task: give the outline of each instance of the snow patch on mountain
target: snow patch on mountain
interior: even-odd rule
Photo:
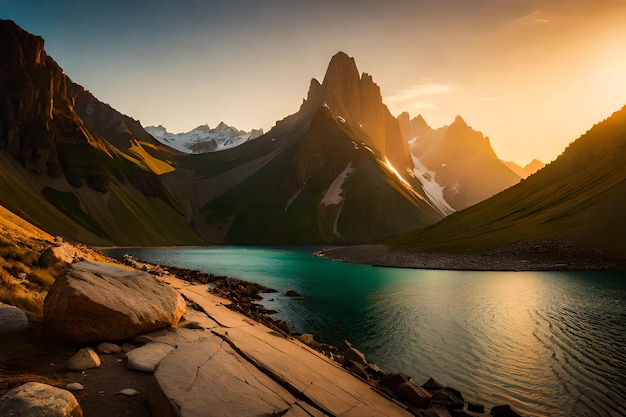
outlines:
[[[212,129],[207,125],[201,125],[188,132],[180,133],[174,133],[168,132],[166,128],[161,125],[157,126],[149,126],[145,127],[146,131],[162,143],[182,152],[199,154],[200,153],[220,151],[238,146],[248,141],[263,135],[263,129],[256,130],[256,128],[249,132],[241,131],[221,121],[216,127]]]
[[[413,173],[420,181],[424,190],[432,204],[436,206],[436,207],[442,214],[447,215],[451,214],[455,211],[444,198],[443,189],[435,180],[435,172],[428,170],[420,160],[421,159],[411,153],[414,166]],[[409,144],[411,145],[412,140]]]
[[[341,196],[343,190],[342,188],[344,183],[354,170],[353,162],[349,162],[345,169],[338,175],[332,183],[321,201],[325,206],[341,204],[345,198]]]

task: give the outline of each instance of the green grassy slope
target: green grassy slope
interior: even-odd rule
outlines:
[[[481,203],[450,216],[433,226],[395,238],[391,243],[403,247],[442,250],[473,251],[487,250],[508,244],[538,240],[550,242],[570,242],[583,247],[600,248],[623,256],[626,252],[626,222],[623,214],[626,203],[626,106],[602,122],[596,125],[568,147],[556,161],[517,185]]]

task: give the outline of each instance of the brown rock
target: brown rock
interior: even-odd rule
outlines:
[[[181,296],[169,286],[160,282],[145,272],[132,271],[110,264],[95,262],[79,262],[69,266],[52,286],[44,302],[44,320],[46,327],[65,340],[80,343],[93,341],[129,339],[139,334],[167,327],[175,327],[185,311],[185,303]]]
[[[26,332],[29,328],[29,323],[27,317],[23,311],[16,307],[6,304],[0,303],[0,335],[20,333]]]
[[[83,413],[76,399],[69,391],[41,383],[29,382],[10,391],[0,398],[0,416],[14,416],[45,417],[82,417]]]
[[[99,357],[95,351],[91,347],[81,349],[69,359],[66,365],[67,369],[75,371],[82,371],[82,370],[100,367],[101,361]]]
[[[410,377],[403,373],[393,373],[385,376],[380,379],[379,385],[388,389],[393,393],[397,392],[400,385],[405,382],[409,381]]]
[[[111,343],[104,342],[99,344],[96,349],[97,353],[107,354],[118,353],[122,351],[121,347],[115,344]]]
[[[408,401],[414,405],[419,408],[428,408],[432,395],[428,391],[423,388],[416,385],[411,381],[408,381],[401,384],[398,388],[398,393],[400,397]]]
[[[352,362],[356,364],[365,365],[363,366],[368,365],[364,354],[355,348],[354,347],[350,347],[345,351],[344,356],[344,361],[349,362],[347,361]]]

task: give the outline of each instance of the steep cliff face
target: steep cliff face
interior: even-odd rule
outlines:
[[[457,116],[452,124],[438,129],[432,129],[420,115],[411,120],[406,112],[397,117],[404,137],[408,142],[416,167],[421,165],[428,171],[428,175],[443,189],[443,196],[448,204],[457,211],[482,201],[519,182],[521,178],[499,160],[491,146],[488,138],[468,126],[461,116]]]
[[[0,54],[4,57],[0,62],[0,160],[2,164],[0,175],[0,200],[5,206],[52,233],[89,243],[104,244],[125,244],[188,243],[200,241],[188,224],[171,192],[163,185],[158,176],[173,171],[174,153],[145,133],[138,123],[116,112],[71,82],[54,60],[46,55],[42,39],[25,32],[12,22],[0,20]]]
[[[43,39],[31,35],[23,31],[11,21],[1,21],[0,26],[0,53],[3,58],[0,62],[0,148],[19,160],[25,168],[38,174],[44,174],[54,177],[62,175],[61,163],[56,150],[56,144],[90,144],[104,149],[104,144],[84,129],[84,126],[72,108],[72,104],[67,95],[67,78],[52,58],[48,57],[45,52]]]
[[[324,80],[315,95],[320,97],[336,115],[338,119],[351,122],[353,130],[360,130],[364,143],[384,154],[403,177],[409,178],[407,169],[411,168],[412,164],[407,144],[403,139],[397,122],[383,102],[379,87],[373,80],[371,75],[364,73],[360,76],[354,59],[343,52],[338,52],[330,61]]]

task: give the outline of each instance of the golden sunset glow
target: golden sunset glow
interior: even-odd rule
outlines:
[[[384,100],[394,115],[407,110],[413,117],[421,113],[432,128],[450,124],[459,113],[470,126],[488,136],[498,156],[524,164],[537,157],[547,163],[555,158],[570,142],[626,103],[626,24],[626,3],[622,0],[576,0],[503,2],[494,0],[468,2],[463,0],[372,2],[258,3],[156,2],[148,9],[137,4],[121,6],[78,5],[71,1],[58,6],[42,2],[37,9],[13,0],[0,13],[46,39],[46,49],[76,81],[89,87],[95,95],[146,125],[163,125],[173,132],[187,131],[203,123],[214,127],[222,120],[241,129],[263,128],[266,132],[278,120],[297,111],[312,78],[321,79],[330,57],[340,50],[354,57],[361,71],[371,74],[381,89]]]

